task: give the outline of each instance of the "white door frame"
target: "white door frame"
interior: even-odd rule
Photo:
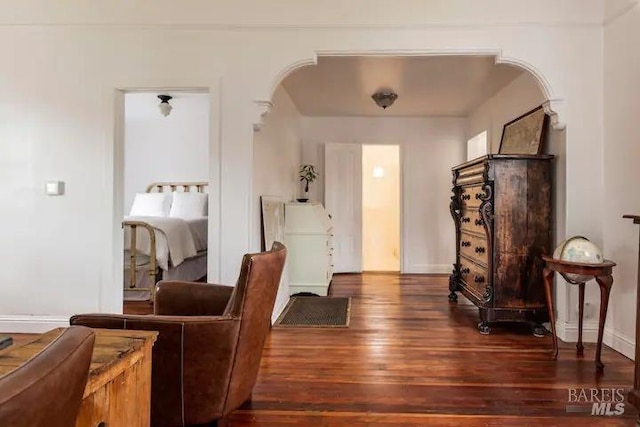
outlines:
[[[113,143],[111,154],[107,159],[107,172],[111,171],[112,175],[107,177],[107,189],[112,199],[112,211],[108,212],[110,225],[109,236],[106,240],[109,244],[105,251],[105,256],[100,293],[100,310],[104,312],[123,313],[123,258],[124,244],[122,226],[124,215],[124,159],[125,137],[125,94],[133,92],[196,92],[209,94],[209,188],[208,211],[208,236],[207,273],[208,281],[220,283],[221,248],[220,233],[221,226],[220,221],[220,195],[221,191],[220,168],[219,113],[220,109],[219,88],[206,85],[199,85],[176,87],[159,85],[150,87],[136,86],[111,89],[114,94],[108,107]]]

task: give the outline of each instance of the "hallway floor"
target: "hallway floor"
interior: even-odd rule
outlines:
[[[582,405],[589,413],[567,413],[566,405],[581,405],[568,402],[570,389],[593,388],[630,388],[633,380],[633,362],[607,347],[603,349],[604,374],[597,376],[594,361],[595,344],[586,344],[584,358],[576,358],[574,345],[561,343],[559,361],[550,360],[551,338],[534,338],[528,326],[516,324],[496,324],[489,336],[477,333],[478,311],[461,296],[457,304],[448,303],[447,278],[442,276],[400,276],[396,274],[335,275],[331,288],[331,295],[352,297],[350,328],[273,329],[266,345],[261,368],[251,401],[235,412],[221,425],[234,426],[450,426],[632,426],[637,411],[627,403],[623,416],[590,416],[591,405]]]

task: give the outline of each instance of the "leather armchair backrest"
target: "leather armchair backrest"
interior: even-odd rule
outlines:
[[[248,254],[244,256],[239,279],[226,311],[230,316],[240,318],[240,329],[237,339],[236,353],[232,363],[229,387],[223,413],[227,414],[242,404],[249,396],[257,378],[263,348],[271,323],[271,317],[286,257],[286,248],[278,242],[274,242],[271,251],[257,254]]]
[[[95,336],[91,329],[80,326],[71,326],[32,359],[8,374],[0,378],[0,426],[23,427],[74,427],[79,410],[88,376]]]

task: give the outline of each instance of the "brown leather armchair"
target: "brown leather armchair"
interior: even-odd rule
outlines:
[[[69,328],[34,357],[21,366],[0,378],[0,426],[23,427],[74,427],[76,422],[88,376],[95,337],[95,333],[91,329],[79,326]]]
[[[286,248],[276,241],[271,251],[244,256],[238,281],[235,287],[190,282],[162,281],[157,284],[154,315],[112,315],[90,314],[73,316],[70,323],[99,328],[153,330],[159,332],[152,354],[152,385],[151,412],[152,426],[180,426],[209,423],[226,416],[249,398],[257,377],[263,348],[270,326],[270,320],[286,256]]]

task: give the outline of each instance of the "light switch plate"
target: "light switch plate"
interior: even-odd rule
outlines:
[[[45,188],[46,190],[46,194],[49,195],[53,196],[58,195],[63,195],[64,193],[64,182],[62,181],[48,181]]]

